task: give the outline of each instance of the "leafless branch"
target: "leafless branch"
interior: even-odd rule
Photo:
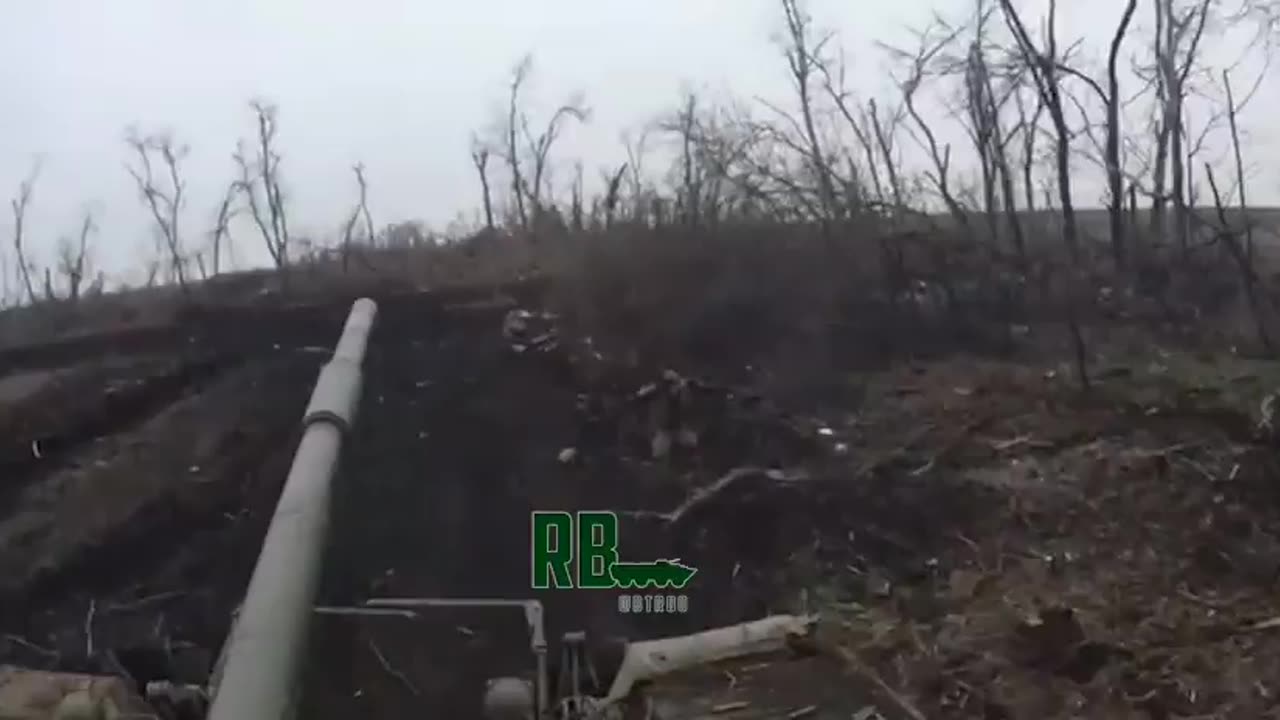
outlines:
[[[285,198],[282,191],[279,165],[281,158],[276,149],[277,123],[277,107],[256,99],[249,104],[255,116],[257,132],[254,155],[248,154],[244,143],[239,143],[233,157],[240,171],[236,186],[245,199],[250,215],[261,235],[265,246],[278,272],[284,277],[290,261],[290,241]]]
[[[491,231],[495,229],[495,221],[491,187],[488,172],[488,166],[491,153],[490,147],[473,135],[471,145],[471,160],[477,172],[481,186],[484,215],[486,228]]]
[[[59,240],[58,268],[67,285],[67,299],[73,304],[80,300],[87,269],[89,250],[89,237],[96,229],[92,212],[85,210],[76,241],[66,236]]]
[[[213,228],[210,232],[210,247],[212,259],[212,274],[216,276],[221,272],[222,266],[221,260],[224,249],[230,254],[231,250],[230,223],[239,214],[240,208],[235,207],[235,200],[239,193],[238,183],[232,182],[226,188],[217,209]]]
[[[39,176],[41,165],[38,161],[33,166],[27,177],[20,183],[17,196],[10,201],[14,220],[14,231],[12,242],[19,275],[27,294],[29,302],[34,306],[38,301],[31,275],[33,265],[29,259],[25,245],[26,214],[29,207],[35,183]]]
[[[136,165],[126,165],[126,169],[134,179],[139,196],[151,214],[158,234],[166,250],[170,275],[185,292],[187,285],[186,267],[189,259],[186,255],[180,228],[180,219],[184,201],[185,183],[181,175],[181,163],[190,149],[176,144],[171,135],[163,134],[142,135],[130,128],[124,140],[136,156]],[[163,179],[158,179],[155,164],[156,157],[162,166]]]

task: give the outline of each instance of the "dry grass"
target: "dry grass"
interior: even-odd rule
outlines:
[[[885,379],[882,392],[897,386],[894,401],[872,401],[864,422],[878,430],[881,445],[901,443],[910,423],[936,429],[934,441],[914,441],[914,474],[942,486],[961,485],[989,499],[985,516],[951,538],[952,550],[938,557],[929,581],[894,588],[890,595],[828,606],[835,618],[829,633],[866,672],[874,672],[931,718],[1026,718],[1271,717],[1277,706],[1273,669],[1280,660],[1279,609],[1272,589],[1280,563],[1280,513],[1275,511],[1275,461],[1248,431],[1252,420],[1230,387],[1210,385],[1203,374],[1170,377],[1170,370],[1197,364],[1179,356],[1156,378],[1142,366],[1109,382],[1090,400],[1062,390],[1059,382],[1023,367],[943,361],[905,379],[900,372]],[[1276,377],[1277,367],[1252,365],[1237,376],[1263,387]],[[972,426],[975,417],[992,419],[957,442],[945,430]],[[902,568],[869,568],[889,574]]]

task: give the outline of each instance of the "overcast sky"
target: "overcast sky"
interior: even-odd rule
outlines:
[[[93,207],[101,224],[99,262],[117,274],[150,247],[150,231],[125,166],[124,129],[171,130],[192,147],[186,166],[190,200],[185,221],[192,232],[207,228],[223,187],[233,174],[230,152],[253,128],[246,101],[260,95],[280,106],[280,140],[295,229],[320,236],[333,235],[355,197],[350,164],[364,161],[371,185],[372,210],[378,223],[418,217],[438,227],[478,206],[478,193],[467,155],[469,134],[491,121],[512,65],[527,51],[537,58],[531,92],[542,108],[580,90],[594,111],[589,127],[572,131],[560,155],[566,164],[581,156],[589,170],[620,159],[619,133],[670,107],[684,87],[708,88],[717,93],[786,99],[786,71],[771,40],[781,21],[777,0],[362,0],[358,2],[331,0],[0,0],[0,54],[4,131],[0,133],[0,190],[10,195],[38,155],[44,162],[29,221],[31,240],[46,260],[58,236],[73,231],[81,208]],[[889,94],[885,60],[873,41],[905,42],[904,26],[921,24],[934,9],[960,19],[967,0],[815,0],[809,5],[819,25],[836,30],[854,63],[859,90]],[[1280,202],[1280,161],[1280,135],[1275,122],[1280,105],[1280,78],[1266,84],[1245,118],[1255,181],[1250,190],[1259,201]],[[1119,0],[1072,0],[1062,5],[1064,39],[1090,34],[1086,51],[1101,50],[1119,12]],[[1234,49],[1219,33],[1213,39],[1224,58]],[[239,232],[240,245],[260,245],[248,232]]]

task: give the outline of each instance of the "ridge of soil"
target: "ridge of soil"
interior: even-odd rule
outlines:
[[[489,292],[387,296],[369,342],[360,417],[344,448],[333,500],[333,532],[319,604],[340,607],[378,596],[535,596],[546,604],[549,636],[583,628],[599,639],[656,637],[801,609],[820,610],[828,670],[848,679],[849,707],[875,707],[884,717],[1263,717],[1277,706],[1267,671],[1280,657],[1273,586],[1280,570],[1280,520],[1270,439],[1257,433],[1253,405],[1280,377],[1272,365],[1174,355],[1115,356],[1089,396],[1071,387],[1062,367],[956,356],[823,379],[842,390],[824,405],[782,405],[747,385],[669,374],[560,331],[548,345],[517,350],[503,331],[505,312],[528,297]],[[225,637],[293,452],[306,397],[348,311],[338,302],[291,308],[214,308],[192,313],[169,328],[0,353],[0,660],[28,666],[202,682]],[[484,679],[528,671],[530,660],[520,617],[473,611],[433,611],[417,620],[317,615],[302,703],[306,717],[409,717],[428,709],[452,717],[477,718]],[[528,523],[531,510],[617,509],[628,555],[677,558],[698,569],[687,615],[621,615],[611,593],[528,590]],[[826,670],[799,675],[779,692],[797,706]],[[656,438],[697,438],[655,458]],[[67,359],[88,347],[104,350],[101,361],[71,364]]]

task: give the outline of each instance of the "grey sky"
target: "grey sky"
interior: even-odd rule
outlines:
[[[32,241],[46,261],[58,235],[73,231],[81,207],[92,206],[100,217],[99,260],[116,275],[150,248],[150,231],[124,167],[124,128],[171,129],[193,148],[187,166],[191,201],[185,218],[190,232],[203,231],[233,170],[229,152],[253,130],[246,100],[263,95],[280,105],[280,139],[297,230],[332,236],[355,196],[350,164],[361,159],[368,168],[376,222],[420,217],[439,227],[477,206],[478,195],[467,155],[469,133],[491,121],[512,64],[528,51],[537,58],[531,97],[543,107],[581,90],[594,111],[590,126],[570,132],[559,157],[581,157],[589,169],[619,160],[618,134],[671,107],[683,86],[708,87],[719,93],[787,99],[785,70],[770,39],[780,21],[777,0],[472,0],[463,3],[434,0],[221,0],[212,3],[189,0],[4,0],[0,5],[0,81],[5,89],[5,131],[0,134],[0,190],[10,195],[38,153],[45,159],[30,218]],[[922,23],[933,8],[960,19],[966,0],[815,0],[810,7],[819,25],[838,31],[856,69],[858,90],[889,92],[884,58],[872,41],[906,42],[903,26]],[[1259,201],[1280,202],[1280,173],[1264,164],[1266,158],[1280,159],[1280,135],[1272,129],[1280,102],[1280,79],[1272,79],[1249,109],[1250,156],[1258,166],[1251,191]],[[1063,4],[1063,38],[1089,34],[1089,49],[1101,49],[1119,11],[1119,0],[1074,0]],[[1218,33],[1213,51],[1228,58],[1236,41]],[[257,252],[259,241],[242,229],[237,242]],[[1095,203],[1097,190],[1085,190],[1082,203]]]

